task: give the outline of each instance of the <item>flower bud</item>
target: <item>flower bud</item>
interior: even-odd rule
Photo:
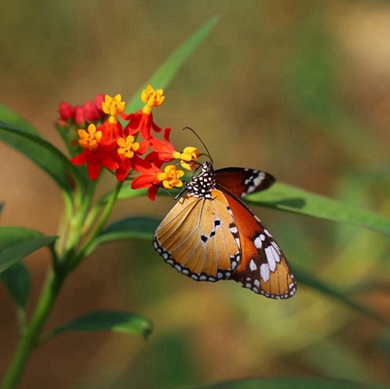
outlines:
[[[105,115],[103,114],[102,103],[104,102],[105,98],[105,94],[97,94],[95,97],[94,101],[97,108],[102,115]]]
[[[75,116],[74,120],[77,125],[84,125],[85,121],[84,110],[84,108],[80,106],[76,106],[75,109]]]
[[[87,101],[84,105],[84,116],[87,121],[93,123],[93,122],[97,122],[100,119],[101,115],[98,109],[95,104],[91,101]]]
[[[59,112],[60,118],[64,121],[68,121],[74,118],[75,112],[75,108],[70,104],[66,102],[62,102],[59,107]]]

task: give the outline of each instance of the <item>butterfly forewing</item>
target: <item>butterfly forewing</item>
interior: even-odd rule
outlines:
[[[232,211],[238,230],[242,256],[240,264],[233,274],[231,278],[255,292],[270,298],[288,298],[294,295],[296,291],[296,283],[288,263],[284,254],[272,236],[262,223],[242,201],[222,188],[221,189],[224,193]]]
[[[213,190],[211,198],[203,198],[188,194],[181,198],[160,224],[155,233],[154,240],[155,249],[164,259],[168,263],[181,273],[199,281],[214,281],[229,278],[240,261],[240,250],[236,226],[226,198],[219,190]]]
[[[246,195],[251,193],[255,193],[268,188],[275,182],[275,178],[270,174],[260,170],[249,169],[236,167],[230,167],[221,169],[215,171],[215,177],[218,184],[241,199]]]

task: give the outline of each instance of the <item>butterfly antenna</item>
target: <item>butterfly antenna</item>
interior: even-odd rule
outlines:
[[[197,132],[190,127],[186,126],[188,127],[185,127],[181,130],[189,130],[196,136],[203,146],[204,147],[211,162],[213,165],[213,160],[207,147],[203,141],[197,133]]]

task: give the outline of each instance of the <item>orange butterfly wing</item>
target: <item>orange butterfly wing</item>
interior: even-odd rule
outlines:
[[[238,229],[242,257],[239,265],[230,278],[242,284],[242,286],[250,289],[255,292],[270,298],[289,298],[295,294],[297,287],[292,273],[290,267],[284,254],[272,236],[262,223],[243,202],[224,188],[218,187],[225,195],[233,214],[235,223]]]
[[[211,198],[205,198],[197,197],[188,193],[183,196],[163,220],[156,230],[154,237],[154,247],[164,260],[178,271],[198,281],[216,281],[229,278],[240,261],[240,252],[238,234],[228,202],[222,192],[214,189],[211,193]]]
[[[218,184],[239,198],[241,198],[248,194],[257,192],[268,188],[275,182],[275,178],[271,175],[263,171],[251,169],[235,167],[230,167],[226,168],[215,170],[215,177]]]

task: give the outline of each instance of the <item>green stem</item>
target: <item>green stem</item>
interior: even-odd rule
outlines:
[[[32,352],[37,344],[39,335],[44,324],[53,306],[64,280],[64,276],[61,275],[50,270],[49,272],[43,289],[38,304],[29,324],[21,338],[13,359],[3,383],[2,389],[11,389],[16,388]]]
[[[50,268],[36,308],[28,325],[23,331],[12,362],[2,385],[1,389],[12,389],[16,388],[21,378],[22,374],[33,351],[40,343],[39,337],[42,329],[50,313],[67,275],[72,271],[90,251],[93,246],[95,238],[101,233],[114,205],[121,187],[123,183],[119,182],[113,192],[95,229],[79,252],[75,256],[75,252],[82,236],[82,230],[87,212],[90,207],[92,195],[83,200],[79,199],[75,203],[79,205],[74,218],[71,222],[71,227],[64,246],[64,253],[58,257],[53,247],[51,248],[52,252],[54,269]],[[93,191],[92,185],[90,189],[90,195]]]
[[[72,260],[67,263],[67,270],[68,272],[74,269],[80,262],[80,261],[90,253],[91,248],[93,248],[95,238],[98,236],[104,227],[110,214],[115,203],[121,188],[124,182],[118,182],[110,197],[101,217],[96,227],[93,232],[88,238],[84,245],[78,253],[72,259]]]

